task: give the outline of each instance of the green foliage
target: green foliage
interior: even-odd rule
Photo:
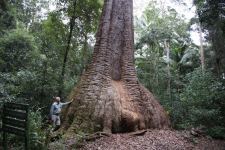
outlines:
[[[0,40],[1,45],[0,46],[0,64],[1,72],[14,72],[20,70],[18,69],[23,69],[27,68],[29,63],[30,63],[32,57],[32,53],[36,51],[36,48],[34,42],[34,38],[25,31],[22,29],[15,29],[17,30],[12,30],[3,36]]]
[[[145,44],[150,47],[153,52],[155,47],[157,51],[159,46],[162,49],[158,51],[162,54],[163,52],[163,44],[166,39],[170,44],[172,51],[173,52],[178,54],[182,53],[185,49],[186,45],[190,44],[190,41],[189,34],[187,31],[188,27],[188,23],[185,22],[184,18],[183,18],[173,9],[169,7],[167,8],[161,9],[157,7],[156,8],[157,3],[153,1],[149,5],[146,9],[143,16],[141,20],[137,20],[136,22],[137,34],[140,34],[140,36],[137,43],[138,48],[142,48]]]
[[[42,127],[43,125],[41,113],[40,111],[31,111],[29,115],[29,129],[30,135],[29,133],[30,143],[30,149],[35,150],[40,150],[47,149],[47,141],[50,131],[47,127],[47,129],[43,129]]]
[[[0,78],[1,88],[1,101],[11,101],[24,102],[29,99],[32,99],[31,95],[29,95],[34,89],[35,85],[34,85],[37,80],[37,75],[33,68],[34,62],[38,57],[39,53],[34,41],[34,37],[22,29],[16,29],[10,31],[1,38],[0,39],[0,66],[0,71],[1,80]]]
[[[1,103],[4,101],[8,101],[25,102],[35,106],[45,107],[45,111],[47,111],[50,100],[53,95],[57,95],[60,81],[59,83],[61,73],[64,55],[68,39],[68,32],[69,24],[65,23],[65,18],[69,17],[74,14],[78,17],[76,17],[74,30],[71,41],[71,50],[68,56],[68,64],[66,68],[64,92],[64,96],[68,95],[68,94],[77,82],[86,65],[90,59],[90,55],[93,48],[89,46],[88,40],[91,40],[89,34],[96,30],[98,19],[97,19],[100,13],[101,2],[87,1],[78,2],[75,12],[71,12],[70,8],[72,4],[72,1],[61,2],[57,3],[57,8],[62,6],[63,9],[50,12],[44,16],[39,16],[40,8],[45,9],[49,7],[46,4],[47,0],[29,0],[23,1],[19,0],[17,1],[4,1],[6,5],[1,5],[0,13],[2,14],[0,19],[6,21],[0,23],[0,31],[3,36],[0,37],[0,86]],[[10,15],[12,17],[7,19],[6,15]]]
[[[225,88],[222,82],[218,81],[212,73],[207,71],[204,72],[200,69],[196,69],[195,71],[186,75],[185,79],[186,83],[180,97],[181,98],[181,102],[184,107],[184,111],[182,120],[179,120],[178,126],[179,125],[180,125],[184,127],[191,127],[204,126],[209,134],[213,136],[219,137],[223,137],[225,121],[224,123],[224,111],[225,103],[224,98],[225,94]],[[212,131],[216,131],[215,133]]]
[[[200,63],[199,56],[200,58],[199,49],[196,47],[191,45],[190,47],[189,45],[183,53],[183,55],[179,62],[180,68],[180,72],[184,74],[190,72],[194,70],[192,69],[199,67]]]
[[[163,61],[162,57],[161,59],[157,54],[152,53],[151,55],[145,58],[137,58],[136,60],[137,70],[138,76],[141,82],[151,91],[158,96],[162,96],[164,91],[166,91],[167,87],[166,81],[167,83],[167,78],[166,73],[167,75],[166,65]],[[156,88],[159,87],[161,88]]]
[[[78,81],[87,64],[90,60],[93,49],[92,45],[94,40],[93,35],[97,28],[97,24],[99,19],[102,1],[94,1],[90,0],[78,1],[75,9],[73,9],[73,0],[66,1],[60,0],[53,3],[48,0],[8,0],[10,1],[4,0],[0,2],[0,107],[2,107],[3,102],[12,101],[10,102],[29,103],[31,108],[33,108],[30,114],[30,136],[32,149],[45,149],[48,142],[48,130],[43,128],[43,120],[42,118],[48,114],[52,96],[58,95],[59,83],[65,51],[68,41],[70,25],[67,21],[73,16],[75,16],[73,33],[72,35],[65,73],[65,85],[63,91],[63,99],[67,96]],[[12,137],[10,143],[14,149],[22,147],[19,141],[22,140]],[[56,6],[56,9],[52,11],[49,10],[49,4]],[[39,108],[42,108],[41,111],[35,111]]]
[[[8,1],[4,0],[2,0],[1,4],[0,5],[0,36],[1,36],[6,32],[8,31],[6,30],[12,29],[14,28],[16,23],[15,22],[15,18],[12,13],[12,12],[9,7]]]
[[[86,33],[90,33],[91,32],[96,31],[99,18],[102,4],[101,3],[99,0],[95,1],[89,0],[81,0],[83,1],[78,1],[77,3],[75,15],[80,22],[76,22],[77,28],[75,29],[80,29],[81,33],[81,35]],[[71,6],[72,6],[70,3],[70,7],[68,9],[68,16],[69,16],[73,15],[71,13],[73,12]],[[82,33],[83,32],[85,33]]]
[[[136,20],[136,31],[139,36],[137,39],[136,46],[137,50],[135,51],[136,57],[136,61],[138,76],[142,83],[159,98],[160,102],[166,107],[169,112],[171,112],[172,108],[179,96],[177,96],[183,85],[182,81],[180,80],[185,73],[190,72],[195,68],[199,66],[199,53],[197,48],[191,42],[188,30],[188,24],[175,10],[170,7],[166,8],[157,3],[153,1],[146,9],[143,16],[141,20]],[[169,56],[167,56],[167,50],[165,46],[165,42],[167,42],[169,46]]]
[[[161,9],[162,7],[156,7],[156,4],[152,3],[146,9],[142,20],[137,20],[136,24],[137,34],[138,36],[136,46],[136,67],[139,79],[160,101],[170,116],[173,127],[177,129],[188,129],[192,127],[205,127],[207,133],[214,137],[224,138],[225,115],[224,110],[225,103],[224,100],[225,92],[224,83],[214,76],[214,74],[209,71],[203,71],[198,68],[200,64],[198,47],[190,42],[188,30],[188,24],[177,13],[174,9]],[[205,52],[206,60],[208,64],[207,67],[209,67],[210,61],[215,61],[215,57],[210,47],[205,47],[206,51]],[[170,57],[166,56],[164,41],[169,42]],[[212,70],[215,69],[215,66],[211,66]]]
[[[204,30],[205,30],[207,34],[206,35],[207,42],[209,42],[212,46],[210,47],[215,56],[211,60],[209,63],[210,67],[211,65],[213,70],[220,78],[225,71],[225,50],[224,52],[225,46],[225,37],[225,16],[224,18],[225,13],[224,9],[225,3],[224,1],[218,0],[195,0],[194,3],[196,5],[198,17],[201,25]]]
[[[225,22],[224,21],[224,17],[222,17],[224,14],[224,6],[225,2],[223,2],[220,0],[194,0],[194,3],[197,7],[197,12],[199,16],[201,24],[204,26],[202,27],[209,28],[211,26],[218,26],[218,25],[224,29]]]
[[[17,23],[23,23],[21,24],[25,27],[23,28],[29,29],[32,24],[41,20],[42,20],[43,16],[43,10],[49,9],[49,0],[9,0],[8,4],[9,2],[10,9],[13,15],[14,16]]]
[[[4,101],[13,101],[31,103],[29,104],[36,105],[42,103],[42,105],[46,105],[49,101],[43,98],[43,95],[47,95],[51,97],[54,86],[54,82],[51,82],[51,80],[46,80],[46,72],[42,69],[45,67],[46,59],[44,55],[39,52],[37,45],[34,41],[35,41],[34,37],[22,29],[16,29],[11,31],[4,35],[1,39],[0,49],[1,57],[0,56],[1,64],[0,62],[1,68],[1,75],[0,73],[1,79],[0,81],[1,85],[1,95],[2,95],[1,99]],[[42,102],[47,101],[44,103]],[[36,99],[36,101],[33,100]]]
[[[211,134],[211,136],[216,138],[225,139],[225,127],[223,126],[214,126],[214,127],[210,129],[207,131],[210,136]]]

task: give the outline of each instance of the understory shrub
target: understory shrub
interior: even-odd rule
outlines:
[[[201,126],[205,127],[207,133],[213,137],[220,138],[225,138],[225,115],[224,117],[225,112],[224,107],[225,109],[225,87],[222,81],[218,80],[210,71],[203,71],[199,68],[194,71],[186,75],[185,80],[186,83],[180,96],[180,102],[183,107],[182,113],[179,114],[182,115],[181,119],[178,123],[177,126],[181,128],[197,127]]]

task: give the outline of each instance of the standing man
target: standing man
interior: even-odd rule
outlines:
[[[56,97],[55,96],[54,101],[51,107],[50,112],[51,119],[53,123],[53,127],[54,127],[53,131],[55,131],[59,129],[61,124],[60,115],[61,111],[63,106],[70,104],[72,101],[64,103],[60,102],[60,97]]]

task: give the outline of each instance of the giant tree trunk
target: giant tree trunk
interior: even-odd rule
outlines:
[[[93,131],[116,132],[125,132],[134,131],[139,129],[152,128],[166,128],[170,126],[170,122],[164,110],[150,92],[139,83],[136,73],[134,63],[134,51],[133,47],[134,42],[133,31],[133,4],[132,0],[105,0],[103,11],[100,22],[99,29],[96,36],[96,42],[92,61],[87,70],[82,76],[79,83],[71,93],[70,98],[74,100],[66,112],[66,114],[62,129],[68,133],[72,133],[75,130]]]

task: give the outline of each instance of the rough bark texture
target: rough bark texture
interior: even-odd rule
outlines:
[[[148,128],[168,128],[170,124],[168,117],[162,107],[148,90],[139,83],[136,73],[134,63],[134,51],[133,47],[134,42],[133,33],[133,0],[105,0],[103,11],[100,22],[99,29],[96,36],[96,42],[94,50],[93,59],[86,72],[82,75],[81,80],[72,92],[69,98],[74,100],[66,112],[66,116],[63,125],[62,129],[68,133],[70,133],[79,128],[79,130],[96,130],[109,133],[114,132],[126,132]]]

